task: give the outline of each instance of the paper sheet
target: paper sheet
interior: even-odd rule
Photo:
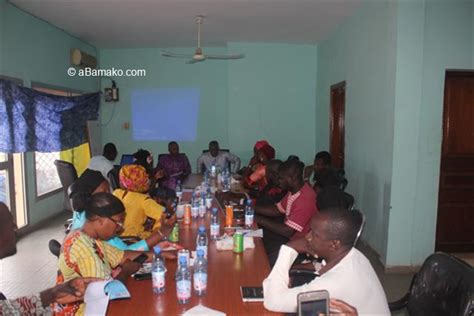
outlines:
[[[222,312],[215,310],[209,308],[199,304],[200,305],[197,305],[185,312],[183,315],[192,315],[209,316],[213,316],[217,315],[221,316],[225,316],[226,314]]]
[[[106,314],[109,298],[105,293],[104,288],[108,281],[101,281],[97,282],[93,282],[88,285],[84,297],[85,307],[85,316],[92,315],[97,316]]]

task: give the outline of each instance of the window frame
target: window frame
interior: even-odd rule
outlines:
[[[36,90],[36,88],[42,89],[48,89],[60,91],[67,93],[67,96],[72,96],[72,94],[83,94],[83,91],[68,88],[60,86],[47,84],[35,81],[32,81],[30,86],[32,90]],[[38,193],[36,162],[36,156],[37,152],[35,151],[33,154],[33,169],[35,188],[35,200],[40,201],[60,193],[63,189],[62,185],[58,188],[40,195]]]

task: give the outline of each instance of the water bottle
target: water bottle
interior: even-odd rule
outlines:
[[[210,175],[211,177],[215,177],[217,176],[217,172],[215,163],[214,162],[211,164],[210,171]]]
[[[220,234],[220,222],[219,217],[217,212],[218,212],[217,208],[213,208],[212,211],[211,218],[210,231],[211,239],[215,241],[216,240],[217,240]]]
[[[254,210],[251,199],[247,199],[247,201],[245,209],[245,225],[248,229],[252,228],[254,220]]]
[[[189,302],[191,295],[191,276],[188,267],[186,263],[186,258],[180,257],[178,268],[176,274],[176,287],[178,303],[181,304],[185,304]]]
[[[182,187],[180,179],[179,181],[178,179],[176,185],[175,189],[176,195],[178,199],[178,201],[181,201],[182,197]]]
[[[158,246],[154,246],[154,256],[152,266],[152,280],[153,292],[156,294],[162,294],[165,290],[165,277],[166,269],[164,260],[161,255],[161,248]]]
[[[204,254],[202,250],[197,250],[197,258],[194,264],[194,272],[193,277],[194,289],[194,293],[198,296],[205,296],[207,287],[207,276],[208,278],[207,269],[207,261],[204,257]]]
[[[204,257],[207,258],[208,243],[208,239],[206,233],[205,226],[203,225],[202,224],[199,228],[198,234],[196,240],[196,251],[202,250],[204,254]]]

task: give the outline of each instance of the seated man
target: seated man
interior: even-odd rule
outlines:
[[[117,152],[116,146],[112,143],[107,143],[103,149],[103,155],[93,156],[90,160],[87,169],[99,171],[105,179],[108,179],[108,174],[114,167],[113,162],[116,158]]]
[[[76,278],[69,281],[46,290],[34,295],[22,297],[15,299],[6,299],[0,292],[0,315],[48,315],[53,312],[49,304],[56,303],[70,303],[78,301],[82,301],[87,285],[91,282],[100,280],[96,278]],[[0,259],[13,255],[17,252],[16,243],[16,232],[17,228],[12,215],[5,204],[0,202]],[[6,271],[1,272],[6,274]]]
[[[177,181],[179,180],[183,181],[191,172],[191,169],[189,161],[186,155],[179,152],[179,145],[174,140],[168,144],[168,148],[169,154],[160,155],[157,166],[157,169],[161,169],[164,170],[164,177],[158,181],[160,186],[169,188],[174,190],[176,186]]]
[[[264,296],[264,307],[272,311],[283,312],[297,312],[297,295],[303,292],[319,290],[328,290],[330,296],[344,301],[356,308],[361,315],[390,315],[386,298],[384,291],[369,261],[360,251],[353,247],[362,223],[362,215],[358,210],[350,211],[340,208],[322,210],[311,219],[311,233],[305,238],[290,241],[287,245],[281,247],[277,261],[270,274],[263,282]],[[319,271],[320,276],[308,283],[294,288],[288,288],[289,279],[288,272],[299,253],[308,253],[322,257],[327,263]]]
[[[303,181],[303,163],[297,160],[286,160],[279,168],[279,185],[282,190],[288,190],[288,192],[282,200],[275,204],[268,206],[257,206],[255,209],[257,224],[264,229],[264,243],[271,266],[275,262],[280,246],[288,241],[304,237],[306,233],[310,230],[310,218],[317,212],[316,201],[316,195],[314,191],[308,184]]]
[[[201,155],[197,160],[197,172],[203,172],[206,170],[211,170],[212,164],[221,170],[227,169],[230,163],[231,165],[231,172],[234,173],[238,171],[241,163],[240,158],[233,154],[224,151],[220,151],[218,142],[214,140],[209,143],[209,151]]]

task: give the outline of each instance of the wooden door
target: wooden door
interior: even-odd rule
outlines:
[[[345,105],[345,81],[331,86],[330,109],[330,151],[332,158],[332,166],[340,169],[344,169],[344,127]]]
[[[474,72],[447,71],[445,81],[443,127],[443,137],[441,161],[436,240],[436,250],[447,251],[474,251]]]

